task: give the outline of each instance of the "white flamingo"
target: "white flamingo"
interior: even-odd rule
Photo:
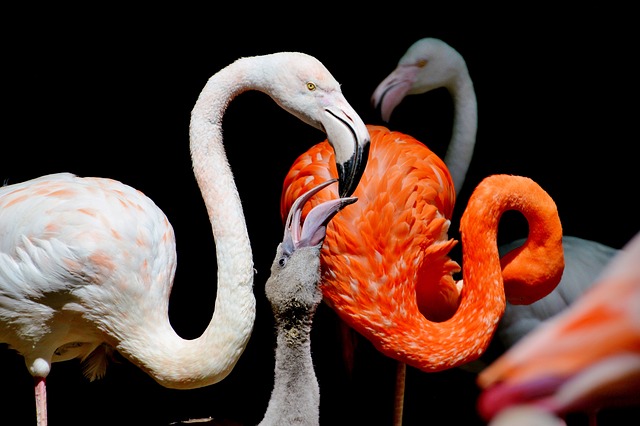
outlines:
[[[339,84],[325,67],[314,57],[296,52],[283,52],[268,55],[240,58],[210,77],[191,112],[190,141],[193,170],[207,209],[215,239],[218,264],[217,293],[212,319],[201,337],[191,340],[182,339],[172,328],[168,316],[168,303],[176,266],[176,249],[173,229],[163,212],[142,193],[120,182],[103,178],[83,178],[67,173],[53,174],[0,188],[0,341],[21,353],[35,381],[36,416],[39,426],[47,423],[45,382],[52,363],[77,358],[83,361],[85,375],[92,381],[105,373],[108,354],[116,350],[163,386],[171,388],[188,389],[210,385],[224,379],[233,368],[246,347],[255,320],[254,274],[251,248],[240,199],[223,146],[222,119],[229,102],[244,91],[255,90],[266,93],[280,106],[306,123],[325,132],[335,150],[341,194],[350,194],[357,184],[367,160],[369,136],[364,124],[342,94]]]

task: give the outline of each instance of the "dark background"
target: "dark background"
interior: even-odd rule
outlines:
[[[34,20],[30,10],[5,16],[16,25],[3,36],[3,146],[0,156],[0,179],[10,184],[52,172],[69,171],[79,175],[113,177],[143,191],[165,211],[177,234],[178,264],[169,313],[175,330],[186,339],[199,336],[211,318],[216,291],[215,250],[205,210],[191,170],[188,142],[189,113],[201,89],[212,74],[239,57],[289,50],[306,52],[319,58],[342,85],[344,94],[366,123],[383,124],[370,104],[370,95],[414,40],[428,36],[442,38],[465,56],[478,97],[479,127],[474,159],[456,209],[451,236],[458,238],[458,219],[474,186],[487,174],[506,173],[530,176],[549,192],[558,206],[565,234],[598,241],[619,248],[638,231],[637,182],[637,50],[626,10],[582,10],[586,14],[561,16],[554,10],[486,12],[486,20],[470,14],[465,22],[456,14],[410,9],[395,17],[387,8],[370,17],[340,15],[345,11],[299,7],[275,22],[245,4],[245,15],[210,14],[194,9],[184,16],[167,9],[132,16],[130,11],[88,13],[65,11],[69,17],[63,20],[44,11]],[[189,391],[166,390],[126,360],[111,364],[104,379],[89,384],[75,361],[54,364],[48,379],[50,425],[120,424],[165,425],[191,418],[209,417],[247,425],[259,423],[266,408],[273,380],[273,319],[263,289],[282,230],[278,208],[283,177],[296,156],[326,136],[283,111],[263,93],[245,93],[231,103],[224,118],[225,145],[243,202],[254,252],[257,319],[249,345],[231,375],[216,385]],[[337,320],[331,309],[321,304],[314,323],[312,349],[322,394],[322,424],[391,424],[394,362],[376,352],[366,340],[360,338],[353,375],[347,374],[341,358]],[[437,424],[440,418],[462,424],[483,424],[475,414],[476,389],[473,374],[459,370],[428,374],[409,368],[404,425]],[[395,111],[388,127],[414,135],[442,157],[451,133],[452,102],[444,89],[425,95],[408,97]],[[0,424],[35,424],[32,381],[20,356],[3,348],[0,352],[1,374]],[[499,234],[502,243],[526,234],[522,219],[506,215]],[[459,250],[451,254],[460,261]]]

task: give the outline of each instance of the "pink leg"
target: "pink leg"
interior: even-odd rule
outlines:
[[[35,394],[36,406],[37,426],[47,426],[47,405],[46,388],[45,377],[35,377]]]

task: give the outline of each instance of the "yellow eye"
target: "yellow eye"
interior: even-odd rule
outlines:
[[[313,91],[316,90],[316,86],[315,83],[311,82],[307,82],[306,85],[306,86],[309,91]]]
[[[427,65],[427,61],[426,59],[422,59],[417,62],[417,66],[421,68],[422,68]]]

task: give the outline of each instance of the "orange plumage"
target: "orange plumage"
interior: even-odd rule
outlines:
[[[512,176],[495,176],[480,185],[470,202],[462,222],[464,285],[456,283],[452,275],[460,270],[459,264],[447,255],[457,242],[447,236],[456,194],[449,173],[443,161],[424,145],[410,136],[378,126],[368,126],[371,138],[370,158],[363,177],[354,194],[360,200],[335,217],[329,226],[322,252],[323,290],[324,299],[346,323],[371,341],[383,354],[425,371],[439,371],[463,364],[479,357],[487,347],[506,304],[496,240],[498,222],[503,210],[517,209],[540,225],[539,232],[531,233],[537,244],[527,243],[518,256],[526,256],[532,246],[553,247],[556,264],[548,263],[546,267],[555,268],[556,281],[539,289],[526,289],[542,298],[557,284],[563,268],[560,223],[553,200],[530,179]],[[322,181],[336,176],[329,145],[325,141],[313,147],[297,159],[285,178],[281,203],[281,214],[285,217],[292,202],[298,195]],[[334,188],[327,188],[310,201],[307,209],[324,200],[339,197]],[[537,224],[529,223],[535,232]],[[517,257],[512,263],[517,266],[519,262]],[[526,205],[528,200],[536,206]]]

